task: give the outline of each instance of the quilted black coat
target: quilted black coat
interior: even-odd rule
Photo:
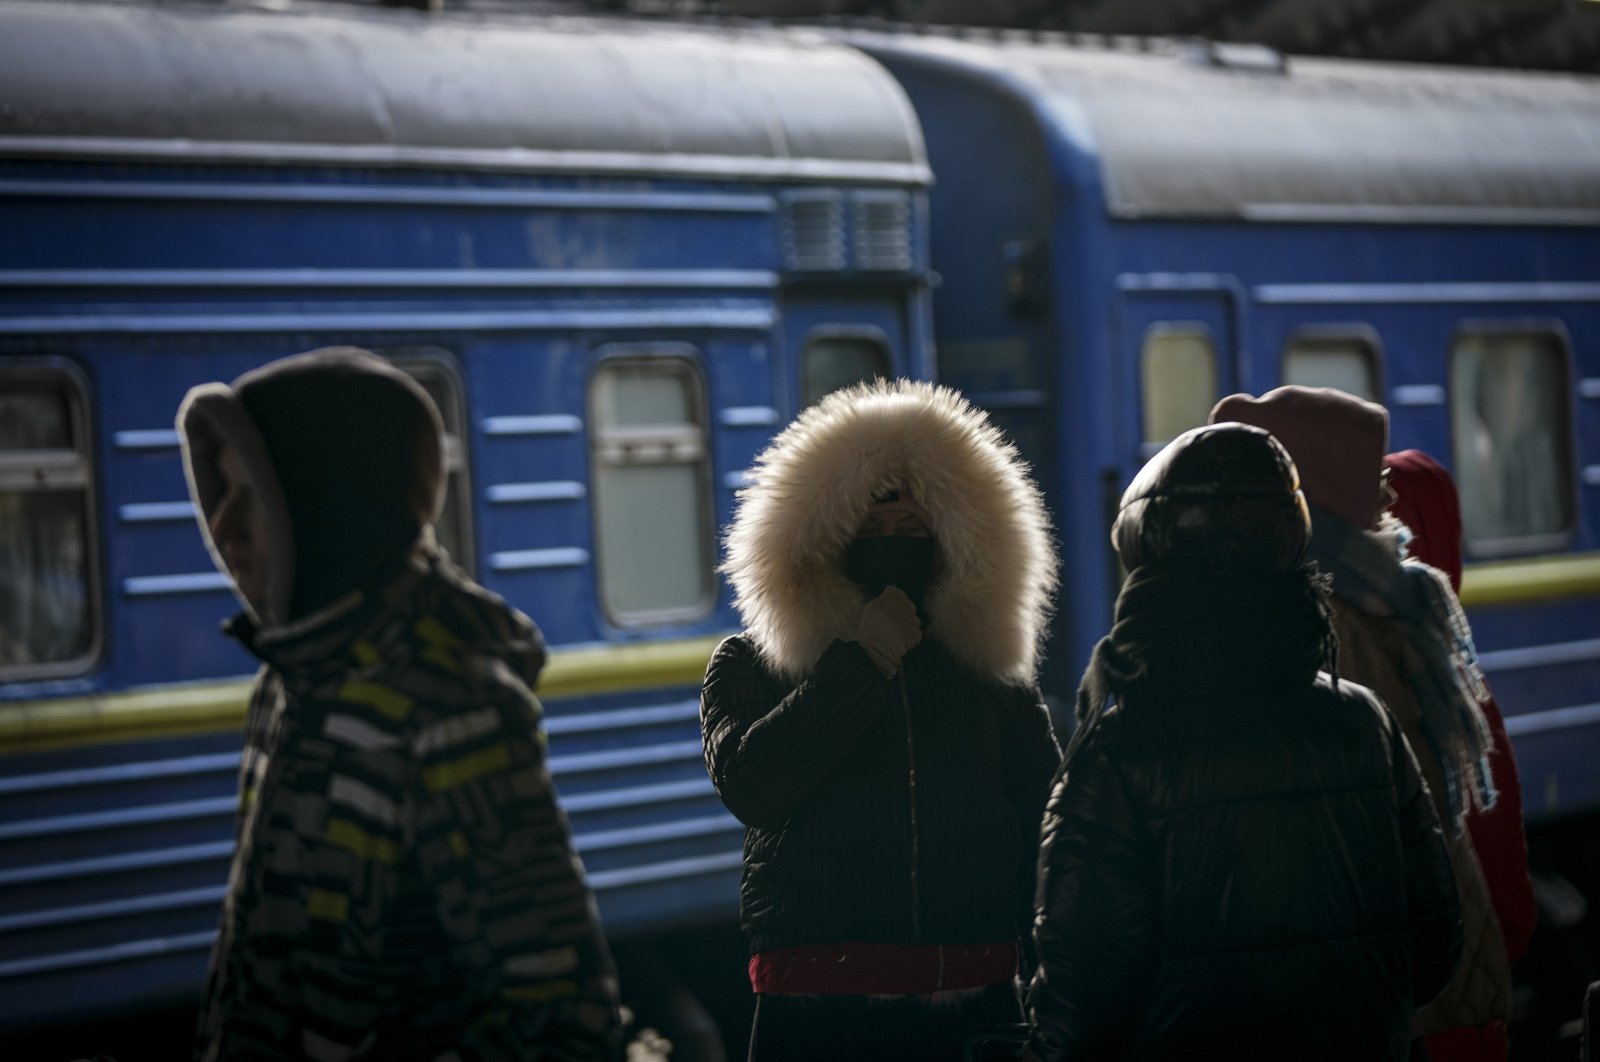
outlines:
[[[1083,729],[1052,787],[1043,826],[1035,933],[1039,963],[1030,994],[1034,1054],[1045,1060],[1401,1060],[1407,1057],[1412,1012],[1447,984],[1461,947],[1460,910],[1433,802],[1400,728],[1372,692],[1321,670],[1333,662],[1327,583],[1299,560],[1308,529],[1292,466],[1275,441],[1257,429],[1221,424],[1181,435],[1137,477],[1123,501],[1114,538],[1130,570],[1111,633],[1097,648],[1078,700]]]
[[[1370,692],[1345,682],[1336,691],[1325,676],[1302,689],[1220,702],[1199,691],[1186,703],[1111,711],[1054,790],[1045,816],[1036,930],[1041,966],[1033,986],[1037,1052],[1045,1059],[1405,1059],[1411,1008],[1433,997],[1451,976],[1459,946],[1459,915],[1448,860],[1431,803],[1404,738]]]
[[[799,945],[867,941],[913,944],[983,944],[1009,942],[1027,934],[1039,820],[1058,757],[1036,689],[990,681],[962,666],[937,643],[925,642],[908,653],[900,675],[886,680],[857,643],[834,642],[811,675],[797,685],[770,672],[745,635],[725,640],[712,658],[701,700],[708,771],[729,809],[747,825],[741,915],[752,953]]]

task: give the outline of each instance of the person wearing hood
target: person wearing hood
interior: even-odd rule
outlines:
[[[602,1059],[611,1054],[617,1017],[615,974],[545,763],[533,688],[545,658],[541,638],[529,619],[466,578],[434,546],[431,525],[442,505],[444,478],[440,416],[421,386],[368,351],[342,346],[275,361],[228,384],[210,383],[191,389],[177,414],[185,471],[205,542],[245,607],[224,629],[263,663],[250,699],[241,767],[236,846],[200,1020],[196,1057],[204,1062],[265,1059]]]
[[[1412,1009],[1444,987],[1461,942],[1454,890],[1437,816],[1402,733],[1371,692],[1332,675],[1336,652],[1327,580],[1305,561],[1311,525],[1292,461],[1270,434],[1244,425],[1220,424],[1179,435],[1143,468],[1123,496],[1111,539],[1127,571],[1110,633],[1096,646],[1077,695],[1078,724],[1053,787],[1043,827],[1035,926],[1038,960],[1029,1000],[1034,1029],[1028,1056],[1050,1062],[1084,1059],[1404,1060]]]
[[[788,1059],[959,1060],[969,1034],[1021,1019],[1014,983],[1027,934],[1040,816],[1059,753],[1034,679],[1057,570],[1043,501],[1017,454],[982,413],[951,389],[920,382],[877,382],[836,392],[807,410],[761,453],[727,535],[725,568],[746,630],[722,643],[711,658],[702,693],[702,731],[708,772],[726,806],[746,825],[741,911],[757,1002],[749,1056],[758,1062]]]
[[[1524,828],[1520,782],[1515,754],[1500,711],[1492,692],[1480,703],[1493,741],[1488,763],[1498,795],[1492,808],[1471,808],[1465,821],[1483,871],[1509,964],[1515,964],[1527,949],[1534,931],[1536,912]],[[1454,593],[1459,594],[1462,572],[1462,516],[1458,493],[1448,471],[1429,455],[1415,449],[1386,455],[1384,462],[1394,499],[1388,511],[1408,529],[1411,537],[1405,543],[1407,555],[1444,573]],[[1507,1029],[1502,1021],[1458,1028],[1430,1035],[1425,1043],[1430,1062],[1492,1062],[1508,1056]]]
[[[1444,828],[1463,921],[1462,958],[1445,990],[1416,1016],[1413,1031],[1419,1038],[1447,1030],[1506,1021],[1511,1005],[1509,962],[1503,936],[1466,820],[1473,809],[1492,808],[1497,795],[1489,764],[1493,740],[1481,705],[1487,696],[1467,621],[1445,575],[1406,554],[1407,529],[1384,510],[1392,499],[1382,465],[1388,442],[1388,413],[1382,406],[1333,389],[1284,385],[1257,398],[1241,394],[1222,399],[1212,411],[1211,421],[1240,421],[1267,429],[1281,441],[1299,468],[1313,517],[1311,556],[1332,577],[1340,675],[1371,687],[1399,722],[1424,774]]]

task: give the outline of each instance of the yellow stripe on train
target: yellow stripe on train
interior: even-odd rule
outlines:
[[[238,679],[147,688],[112,694],[0,703],[0,754],[154,738],[186,736],[241,728],[247,708],[251,679]],[[720,635],[706,638],[615,646],[595,646],[553,651],[536,691],[543,700],[555,700],[565,697],[699,684]]]
[[[1468,565],[1464,571],[1460,598],[1467,608],[1525,605],[1600,595],[1600,553],[1546,556],[1509,561]]]

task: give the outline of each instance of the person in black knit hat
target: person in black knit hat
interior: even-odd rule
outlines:
[[[1324,1059],[1406,1059],[1412,1009],[1433,997],[1450,977],[1460,946],[1460,920],[1448,857],[1431,800],[1400,730],[1370,691],[1336,677],[1337,653],[1327,579],[1305,562],[1310,520],[1289,455],[1266,431],[1238,424],[1218,424],[1184,433],[1150,461],[1124,493],[1111,538],[1128,571],[1110,633],[1098,644],[1078,692],[1077,725],[1049,798],[1040,853],[1035,934],[1039,964],[1030,995],[1032,1059]]]
[[[225,629],[263,662],[247,716],[235,854],[212,960],[196,1051],[198,1059],[606,1059],[616,1054],[617,990],[612,962],[545,765],[533,687],[545,658],[540,634],[527,617],[470,581],[434,546],[431,525],[443,500],[440,415],[419,385],[378,357],[356,348],[328,348],[274,362],[229,384],[207,384],[191,390],[178,414],[185,468],[205,542],[246,608]]]

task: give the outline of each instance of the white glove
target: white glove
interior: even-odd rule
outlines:
[[[922,632],[915,605],[901,589],[891,585],[865,606],[858,622],[854,640],[863,646],[885,677],[892,677],[898,670],[904,654],[921,641]]]

